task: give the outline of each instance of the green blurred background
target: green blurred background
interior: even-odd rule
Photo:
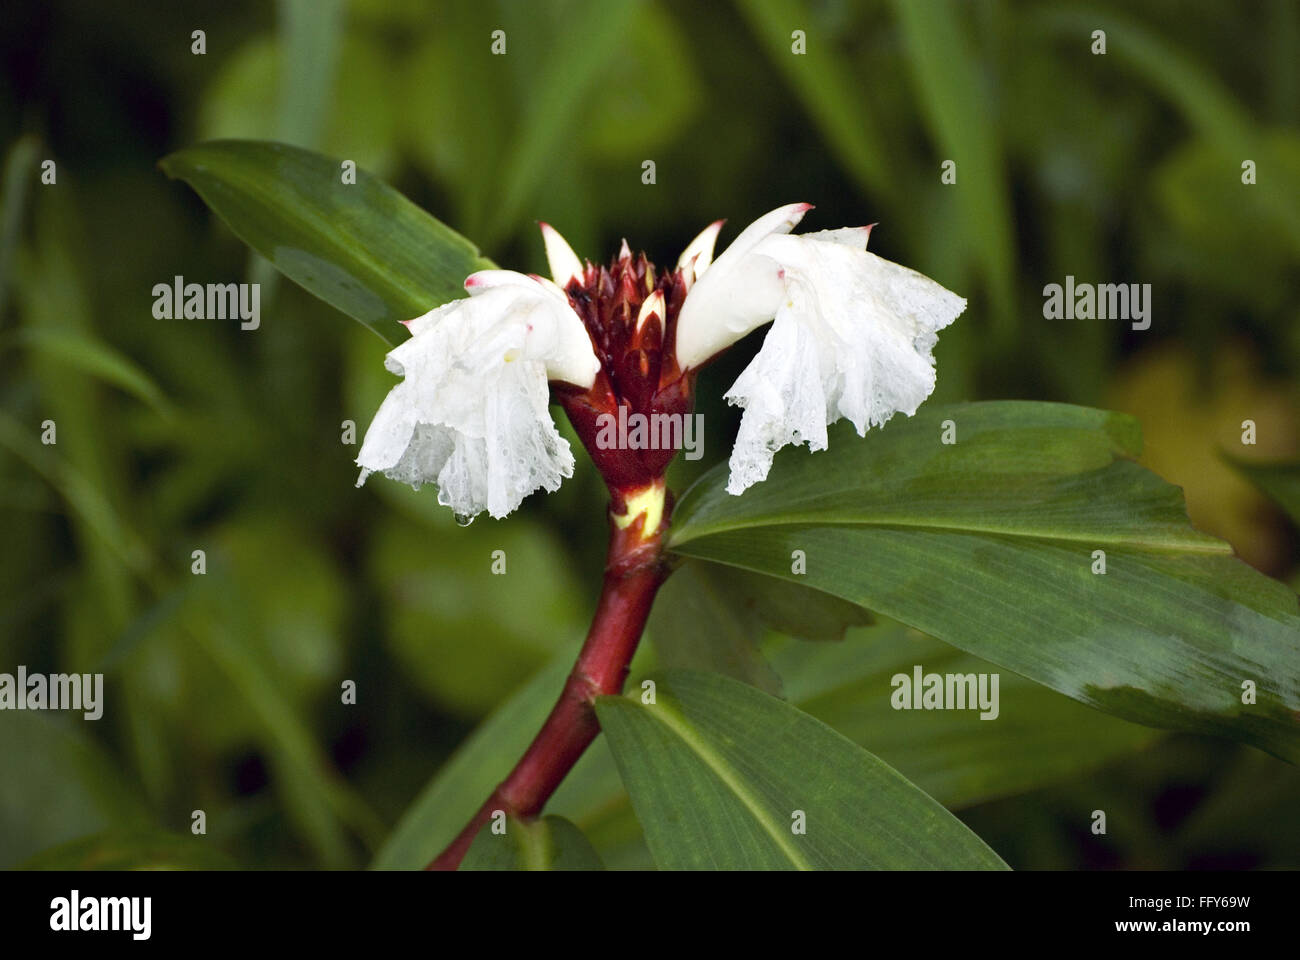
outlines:
[[[0,14],[0,145],[7,154],[0,225],[0,670],[105,672],[107,708],[100,722],[29,712],[0,714],[0,867],[36,862],[102,864],[154,859],[261,867],[363,866],[433,771],[496,703],[584,632],[599,581],[604,535],[602,486],[584,458],[558,494],[531,498],[516,516],[459,529],[434,497],[376,479],[358,492],[343,421],[363,431],[390,384],[380,339],[272,273],[155,161],[172,150],[211,137],[277,138],[357,161],[466,235],[501,265],[540,272],[545,262],[535,220],[553,222],[581,254],[604,260],[623,238],[665,264],[711,219],[730,218],[722,242],[759,213],[797,199],[815,203],[808,230],[878,222],[871,247],[969,297],[968,313],[940,338],[936,399],[1031,398],[1113,407],[1141,417],[1150,467],[1185,487],[1195,523],[1230,540],[1248,562],[1295,585],[1300,557],[1295,529],[1218,454],[1280,460],[1300,454],[1300,7],[1291,0],[1214,4],[736,0],[732,2],[312,0],[141,3],[9,0]],[[1163,735],[1127,758],[1027,793],[958,811],[1012,866],[1073,868],[1298,867],[1300,774],[1252,750],[1197,738]],[[180,274],[189,282],[262,281],[261,329],[242,333],[236,322],[153,319],[151,288]],[[1153,326],[1043,319],[1043,285],[1077,280],[1152,284]],[[719,398],[758,343],[754,338],[702,377],[699,393],[710,429],[704,461],[674,467],[676,489],[726,454],[737,417]],[[493,578],[489,561],[497,548],[529,576]],[[1112,828],[1101,844],[1086,829],[1101,796]],[[1257,421],[1258,446],[1240,446],[1242,420]],[[194,809],[207,813],[207,837],[189,838]],[[57,184],[40,184],[39,162],[56,160]],[[39,443],[42,421],[56,421],[57,445]],[[342,681],[357,682],[357,704],[340,704]],[[190,575],[193,550],[206,551],[207,574]],[[495,29],[506,31],[507,55],[489,53]],[[1256,161],[1258,184],[1240,182],[1245,159]],[[1106,30],[1107,54],[1091,54],[1095,29]],[[193,30],[206,31],[206,54],[191,53]],[[946,159],[956,161],[956,185],[939,181]],[[806,32],[806,54],[792,54],[793,30]],[[655,161],[656,184],[642,183],[643,161]]]

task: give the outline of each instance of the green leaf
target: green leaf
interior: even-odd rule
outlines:
[[[606,738],[598,737],[564,780],[547,806],[548,810],[572,820],[591,841],[608,869],[655,869],[654,862],[646,846],[643,831],[634,813]],[[630,681],[626,689],[640,689],[641,677],[637,672]]]
[[[754,611],[737,602],[711,574],[717,565],[691,562],[676,570],[660,590],[647,623],[647,632],[655,647],[659,663],[667,668],[699,669],[724,674],[775,695],[780,695],[780,679],[760,654],[758,646],[764,634],[764,626]]]
[[[91,333],[31,326],[14,334],[11,341],[42,353],[127,392],[153,408],[155,412],[167,417],[175,415],[171,405],[157,384],[132,361],[113,348],[97,340]]]
[[[1225,457],[1228,461],[1273,500],[1277,502],[1294,522],[1300,525],[1300,461],[1265,463],[1247,461],[1232,457]]]
[[[1000,712],[996,720],[982,720],[974,711],[896,711],[891,707],[892,677],[919,664],[928,672],[964,674],[997,672],[997,667],[896,623],[884,622],[870,628],[850,630],[842,643],[814,644],[772,635],[761,649],[764,661],[778,675],[788,702],[871,751],[945,806],[958,808],[1029,791],[1091,771],[1154,742],[1160,732],[1105,715],[1007,670],[1000,673]],[[572,818],[589,836],[610,868],[650,866],[643,838],[604,737],[593,744],[559,790],[548,808]],[[628,689],[640,689],[635,678]]]
[[[1153,742],[1161,735],[1156,730],[1104,715],[1043,686],[896,623],[883,623],[869,630],[856,630],[841,644],[809,644],[782,638],[764,648],[769,661],[781,678],[790,702],[874,753],[947,807],[962,807],[1027,791],[1088,772]],[[998,715],[982,720],[980,710],[895,710],[890,700],[898,674],[911,677],[915,666],[940,675],[998,674]]]
[[[494,824],[490,822],[484,825],[466,854],[460,869],[468,871],[485,870],[522,870],[547,871],[603,870],[603,864],[592,845],[577,827],[563,817],[547,816],[530,823],[511,817],[507,819],[505,833],[494,833]]]
[[[1108,716],[1006,670],[1000,675],[1000,711],[996,720],[981,720],[977,711],[898,711],[891,708],[892,678],[920,663],[928,673],[997,673],[997,667],[891,621],[849,631],[842,643],[813,644],[774,635],[761,647],[764,660],[779,676],[787,701],[881,758],[946,807],[957,808],[1030,791],[1061,780],[1080,776],[1154,742],[1160,732]],[[645,865],[637,857],[639,830],[606,742],[598,739],[563,784],[548,808],[572,818],[591,839],[610,868]],[[640,689],[635,679],[628,689]]]
[[[1137,422],[1119,414],[1055,404],[996,402],[930,408],[857,439],[849,429],[833,429],[829,452],[783,451],[766,481],[736,499],[724,494],[725,466],[707,475],[682,499],[669,545],[673,551],[807,584],[877,611],[1100,709],[1147,725],[1229,736],[1293,761],[1300,759],[1300,624],[1295,593],[1236,560],[1227,544],[1194,530],[1187,521],[1179,491],[1127,459],[1140,451]],[[808,572],[801,578],[790,572],[793,551],[805,551]],[[940,443],[948,420],[957,434],[955,445]],[[1242,703],[1247,680],[1256,685],[1256,703]],[[1105,552],[1106,574],[1093,573],[1098,549]]]
[[[997,668],[892,622],[850,631],[841,644],[813,644],[777,637],[762,648],[766,659],[779,675],[790,702],[881,757],[946,806],[964,806],[1025,791],[1090,770],[1156,739],[1155,731],[1103,715],[1039,685],[1006,672],[1001,676],[1002,711],[997,722],[979,720],[977,715],[952,711],[898,712],[889,708],[890,676],[917,663],[940,672],[985,672]],[[420,869],[453,837],[519,757],[557,696],[576,651],[562,653],[473,734],[413,804],[373,865],[387,869]],[[547,809],[573,820],[591,840],[610,867],[649,867],[642,836],[605,737],[591,746],[557,792]],[[667,584],[655,607],[665,603]],[[641,689],[635,677],[628,689]]]
[[[659,656],[658,663],[665,668],[699,669],[722,673],[780,696],[781,682],[759,653],[759,645],[769,628],[806,640],[842,640],[848,627],[871,623],[872,616],[860,607],[803,585],[779,580],[720,564],[688,562],[675,571],[661,590],[650,615],[647,630]]]
[[[655,704],[619,697],[601,697],[596,709],[658,867],[670,869],[996,869],[1004,866],[998,856],[945,809],[887,765],[815,719],[743,683],[716,675],[687,671],[672,671],[658,675]]]
[[[494,266],[474,245],[381,181],[358,169],[355,184],[342,183],[342,160],[283,144],[258,141],[218,140],[186,148],[159,162],[166,175],[186,181],[239,237],[293,281],[395,344],[401,337],[397,322],[419,316],[437,305],[463,295],[463,281],[470,273]]]
[[[800,583],[779,580],[740,569],[716,564],[700,564],[707,569],[706,575],[733,604],[749,611],[767,627],[802,640],[819,641],[838,641],[843,639],[848,628],[871,624],[874,619],[870,612],[859,606]]]
[[[576,647],[556,656],[468,738],[409,807],[373,861],[373,869],[422,869],[452,840],[523,753],[559,696],[576,654]]]

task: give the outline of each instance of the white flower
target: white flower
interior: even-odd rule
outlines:
[[[600,367],[588,333],[563,292],[551,281],[503,270],[488,270],[471,275],[464,283],[471,296],[439,307],[406,324],[413,337],[388,353],[385,366],[405,379],[388,394],[370,426],[356,462],[362,469],[358,486],[374,471],[418,487],[427,481],[438,484],[438,501],[466,520],[486,509],[492,517],[503,518],[539,487],[553,492],[573,472],[574,457],[549,416],[549,379],[590,387]]]
[[[469,299],[453,301],[407,323],[412,338],[387,354],[386,367],[405,379],[394,387],[375,416],[357,459],[362,484],[372,471],[412,484],[437,483],[439,501],[465,520],[484,510],[503,518],[536,489],[554,490],[573,472],[574,457],[549,416],[550,383],[567,384],[557,395],[617,499],[662,486],[661,467],[621,448],[605,449],[595,428],[603,415],[690,413],[695,369],[761,324],[774,321],[757,355],[725,396],[744,411],[730,462],[729,492],[737,494],[767,476],[776,450],[794,442],[825,449],[828,424],[847,417],[861,434],[901,411],[911,416],[932,391],[936,377],[931,353],[939,331],[963,312],[965,301],[919,274],[865,252],[870,228],[789,235],[810,206],[796,203],[771,212],[747,227],[715,261],[712,252],[722,221],[711,224],[684,250],[675,271],[657,272],[644,256],[634,259],[625,242],[609,268],[584,264],[555,230],[541,224],[553,281],[503,270],[480,271],[466,280]]]
[[[963,312],[966,301],[920,274],[866,252],[870,228],[834,230],[795,236],[788,234],[811,206],[795,203],[765,215],[746,228],[712,264],[703,256],[677,320],[676,357],[682,368],[698,366],[766,321],[775,320],[756,356],[725,396],[745,410],[730,460],[729,493],[736,494],[766,477],[776,451],[790,443],[807,443],[813,451],[827,448],[827,425],[847,417],[861,435],[901,411],[910,417],[933,390],[936,376],[931,352],[938,332]]]

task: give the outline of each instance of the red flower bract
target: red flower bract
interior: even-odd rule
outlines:
[[[665,414],[684,419],[692,411],[695,370],[681,371],[675,356],[676,320],[688,288],[680,270],[658,273],[643,253],[633,258],[626,244],[608,267],[587,263],[582,276],[571,279],[564,292],[586,327],[601,368],[589,390],[556,383],[556,395],[617,502],[629,491],[640,489],[661,477],[676,449],[627,449],[625,444],[603,445],[597,442],[604,414],[624,423],[634,414],[643,414],[652,425]]]

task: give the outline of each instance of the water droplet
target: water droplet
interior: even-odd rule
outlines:
[[[455,514],[454,517],[457,524],[462,527],[468,526],[473,522],[474,516],[469,515]]]

